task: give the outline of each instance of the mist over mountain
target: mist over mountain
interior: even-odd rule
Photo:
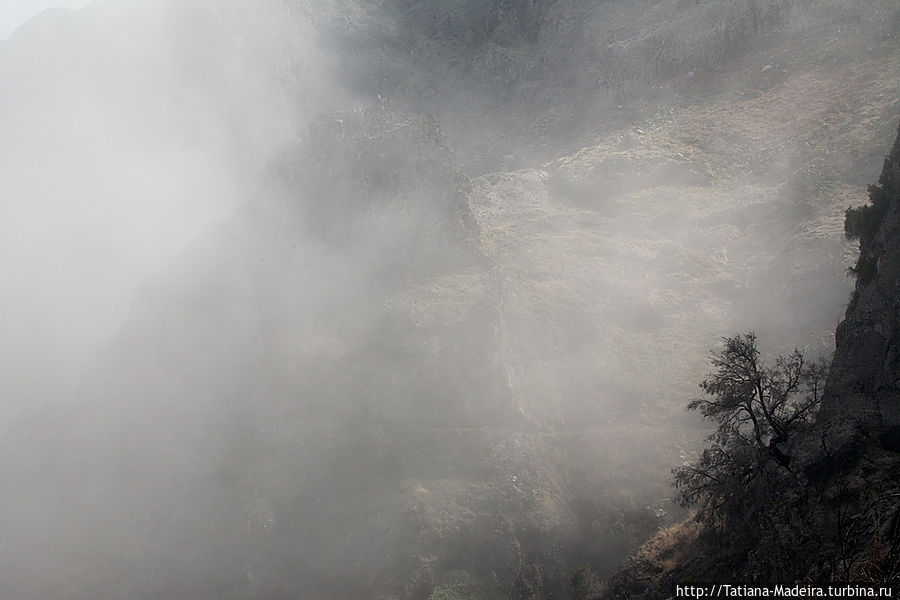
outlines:
[[[844,238],[845,210],[864,203],[900,118],[900,8],[892,1],[729,0],[725,1],[291,0],[263,5],[199,0],[100,0],[82,10],[45,12],[0,45],[0,240],[2,441],[0,445],[0,595],[12,598],[565,598],[578,564],[607,576],[649,536],[685,515],[671,500],[670,470],[692,457],[708,431],[684,411],[721,336],[753,328],[773,354],[800,347],[809,355],[828,357],[853,283],[845,273],[857,260],[855,245]],[[887,301],[862,291],[853,306]]]

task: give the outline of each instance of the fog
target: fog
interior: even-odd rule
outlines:
[[[0,44],[0,420],[6,434],[0,447],[0,596],[14,598],[323,598],[564,597],[573,568],[585,562],[607,574],[654,531],[684,516],[670,501],[669,471],[694,455],[706,430],[683,411],[722,336],[755,329],[768,355],[799,348],[811,356],[827,356],[851,286],[845,272],[856,251],[841,235],[844,209],[863,202],[900,116],[897,39],[900,11],[892,2],[645,1],[357,1],[245,3],[198,0],[99,0],[81,10],[44,12]]]
[[[242,9],[219,7],[217,19],[209,19],[202,5],[136,1],[100,3],[76,12],[51,11],[40,16],[3,45],[4,92],[2,96],[4,143],[3,178],[3,282],[4,296],[3,379],[18,390],[10,400],[37,393],[29,402],[58,394],[66,387],[38,391],[41,386],[74,385],[93,356],[126,321],[137,287],[234,211],[251,193],[270,153],[295,135],[296,113],[326,101],[328,92],[319,86],[297,87],[304,99],[288,103],[278,92],[280,80],[297,68],[324,84],[326,77],[316,77],[315,44],[305,40],[293,49],[294,29],[289,33],[274,12],[252,11],[254,23],[238,32],[232,28]]]

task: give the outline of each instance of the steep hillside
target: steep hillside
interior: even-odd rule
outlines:
[[[792,474],[776,493],[761,499],[770,515],[769,525],[754,532],[739,531],[704,512],[654,536],[606,583],[583,570],[572,583],[577,598],[670,598],[676,582],[746,581],[750,582],[895,583],[900,575],[900,533],[896,524],[900,510],[900,447],[897,422],[897,400],[892,372],[896,352],[893,332],[898,320],[893,299],[900,275],[893,266],[900,244],[895,215],[900,198],[896,184],[900,154],[900,132],[876,185],[869,187],[870,204],[847,210],[846,235],[860,241],[860,256],[855,269],[856,287],[845,317],[837,328],[836,345],[815,426],[792,441],[787,449],[793,463]]]
[[[679,138],[713,144],[722,136],[716,152],[728,149],[729,156],[750,154],[772,160],[807,150],[806,136],[824,125],[834,135],[848,136],[866,117],[880,120],[896,111],[896,96],[867,86],[895,86],[894,39],[898,26],[896,8],[890,1],[867,3],[755,0],[701,1],[668,0],[610,1],[564,0],[513,2],[502,0],[446,2],[435,0],[387,0],[376,3],[332,3],[337,11],[319,15],[325,36],[342,50],[338,77],[365,94],[378,94],[413,112],[431,111],[446,128],[466,168],[475,173],[530,166],[596,143],[599,136],[664,120],[671,114],[677,123],[698,118]],[[881,159],[872,148],[893,129],[882,121],[876,138],[852,140],[867,165]],[[791,103],[787,120],[757,121],[768,117],[767,100]],[[711,104],[720,114],[702,114],[697,108]],[[858,183],[871,180],[872,166],[863,178],[856,174]]]
[[[706,351],[722,334],[753,327],[775,347],[798,344],[814,355],[830,352],[831,334],[850,287],[844,271],[856,256],[841,232],[845,208],[862,202],[900,112],[900,10],[892,0],[859,4],[832,0],[453,1],[287,2],[260,12],[227,2],[148,2],[133,14],[98,5],[74,19],[46,20],[14,39],[2,66],[23,91],[4,100],[21,117],[32,100],[98,80],[125,82],[110,128],[128,122],[138,143],[152,130],[149,158],[136,142],[77,146],[63,127],[61,154],[75,162],[57,174],[72,190],[131,155],[152,182],[169,181],[172,165],[196,175],[189,157],[208,157],[211,173],[175,190],[213,204],[226,198],[237,206],[146,278],[72,395],[25,413],[0,444],[1,508],[14,518],[0,522],[0,586],[9,597],[256,598],[527,599],[567,597],[575,565],[590,564],[604,576],[659,528],[674,525],[683,512],[670,501],[669,470],[694,452],[706,431],[682,412],[704,372]],[[23,57],[61,32],[82,32],[92,25],[136,34],[65,41],[80,66],[63,85],[50,77],[34,92]],[[892,270],[874,236],[866,239],[858,272],[875,256],[874,288],[860,288],[840,340],[885,336],[851,315],[888,301],[880,290]],[[78,123],[63,105],[24,156],[39,156],[58,123]],[[121,203],[147,204],[140,179],[125,176]],[[179,66],[172,81],[152,69],[162,55]],[[161,23],[176,32],[155,46],[149,33]],[[53,373],[52,353],[24,372]],[[876,387],[890,386],[888,363]],[[697,531],[677,529],[677,544]]]

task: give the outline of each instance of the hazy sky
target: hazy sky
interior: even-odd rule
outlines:
[[[61,7],[76,9],[90,4],[92,0],[1,0],[0,5],[0,40],[8,39],[16,29],[33,17],[50,8]]]

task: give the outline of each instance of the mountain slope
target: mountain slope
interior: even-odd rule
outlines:
[[[816,354],[829,351],[831,330],[849,287],[843,272],[854,254],[841,233],[843,209],[861,201],[881,150],[872,150],[900,116],[895,4],[784,2],[504,2],[289,2],[273,13],[197,1],[158,14],[179,26],[173,44],[189,55],[188,85],[169,99],[169,82],[148,69],[129,72],[128,116],[171,106],[198,154],[217,157],[203,200],[216,201],[216,180],[240,197],[239,208],[148,278],[71,400],[30,412],[12,426],[2,446],[3,507],[17,518],[3,522],[0,579],[14,597],[324,598],[565,597],[575,564],[589,563],[608,573],[645,538],[680,515],[669,501],[669,468],[694,450],[704,431],[681,411],[703,374],[705,350],[723,333],[751,326],[778,345],[800,343]],[[158,103],[139,102],[153,89],[165,91]],[[16,52],[46,43],[35,33]]]
[[[585,571],[573,586],[578,598],[670,598],[676,582],[712,582],[727,579],[758,582],[787,581],[826,583],[894,583],[900,571],[900,536],[896,525],[900,509],[900,447],[896,422],[897,402],[891,375],[895,355],[893,332],[898,318],[892,301],[899,277],[893,265],[900,243],[895,221],[900,196],[896,187],[900,139],[899,132],[877,185],[869,187],[871,204],[847,210],[846,234],[860,240],[860,255],[856,268],[856,287],[846,314],[837,331],[836,345],[815,426],[790,442],[788,450],[794,464],[792,483],[766,499],[771,524],[757,532],[735,531],[704,513],[655,535],[608,581],[600,582]],[[772,541],[790,539],[785,549]]]

